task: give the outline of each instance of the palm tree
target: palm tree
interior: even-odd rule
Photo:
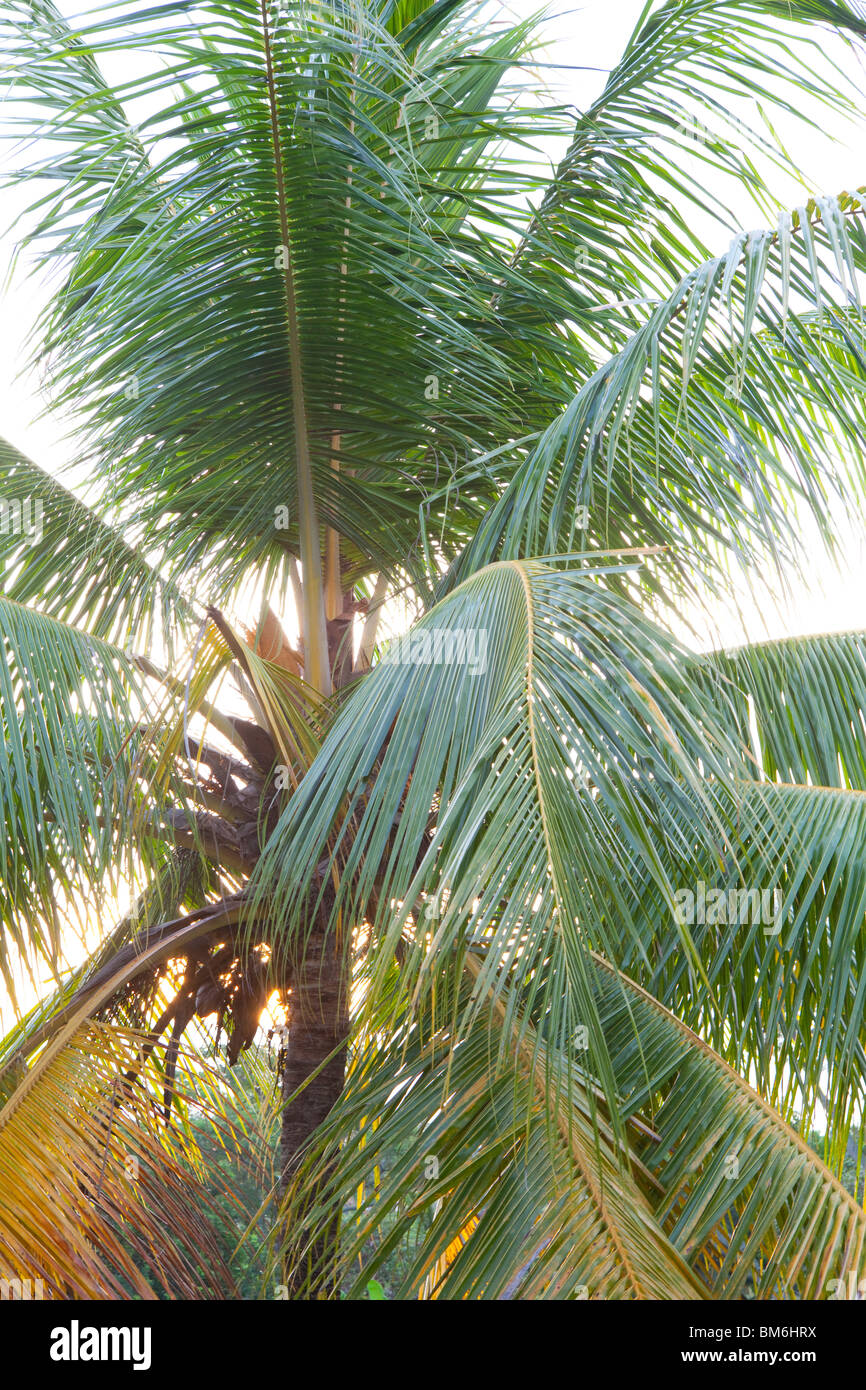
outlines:
[[[534,90],[535,30],[456,0],[175,1],[68,22],[50,0],[9,0],[5,23],[12,61],[8,106],[24,135],[19,169],[31,192],[21,238],[53,289],[33,340],[56,410],[74,420],[68,476],[53,478],[9,444],[0,455],[5,587],[1,603],[2,973],[11,992],[26,968],[57,981],[0,1049],[0,1269],[64,1297],[202,1295],[231,1287],[202,1132],[244,1155],[268,1146],[236,1106],[200,1021],[215,1018],[231,1064],[244,1065],[269,998],[283,1001],[278,1199],[270,1278],[287,1297],[357,1295],[401,1252],[396,1298],[825,1298],[866,1274],[866,1213],[839,1181],[851,1135],[863,1135],[866,1082],[866,633],[792,639],[699,656],[671,633],[715,598],[801,566],[804,516],[832,550],[837,516],[863,517],[865,205],[856,191],[779,207],[771,179],[797,171],[769,132],[743,125],[743,102],[848,115],[853,98],[818,58],[829,33],[856,47],[866,38],[866,8],[852,0],[650,0],[598,99],[578,115]],[[740,232],[703,174],[758,201],[767,230]],[[827,1116],[823,1159],[806,1144],[816,1115]],[[64,967],[76,929],[91,953],[73,972]]]

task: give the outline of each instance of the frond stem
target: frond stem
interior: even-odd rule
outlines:
[[[326,629],[322,561],[317,513],[313,486],[304,383],[281,140],[279,126],[273,59],[268,21],[267,0],[261,0],[261,6],[270,120],[274,153],[279,215],[283,252],[283,274],[286,309],[295,440],[301,560],[303,571],[303,616],[305,678],[309,684],[326,696],[332,693]]]

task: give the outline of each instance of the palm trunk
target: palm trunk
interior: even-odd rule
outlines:
[[[280,1159],[283,1194],[290,1189],[311,1134],[323,1123],[343,1089],[348,1028],[348,990],[343,953],[336,949],[334,938],[317,933],[307,944],[304,960],[297,965],[290,1004],[283,1081],[283,1110]],[[339,1211],[335,1211],[332,1223],[314,1238],[308,1231],[304,1215],[310,1199],[294,1200],[287,1237],[288,1251],[284,1278],[291,1298],[328,1298],[336,1293],[332,1262],[339,1231]],[[322,1172],[319,1187],[328,1176]]]
[[[351,964],[347,952],[338,946],[334,934],[324,931],[331,909],[323,903],[317,923],[304,947],[302,958],[293,961],[282,1088],[283,1104],[280,1152],[281,1193],[284,1199],[290,1194],[311,1137],[327,1117],[343,1090],[348,1037]],[[341,1211],[335,1210],[331,1221],[313,1232],[306,1213],[316,1193],[306,1186],[303,1199],[294,1193],[285,1234],[284,1278],[290,1298],[329,1298],[338,1294],[334,1270]],[[352,676],[352,630],[354,590],[350,588],[342,594],[342,611],[326,624],[330,682],[338,689]],[[317,1192],[327,1184],[328,1170],[318,1173]]]

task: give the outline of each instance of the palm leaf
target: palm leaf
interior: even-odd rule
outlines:
[[[648,296],[664,296],[676,280],[711,253],[692,229],[698,218],[721,232],[737,230],[719,188],[750,192],[765,218],[780,211],[767,183],[776,167],[808,185],[813,174],[803,176],[780,146],[772,125],[779,115],[793,115],[808,126],[819,122],[804,113],[825,108],[828,116],[852,115],[858,101],[836,67],[821,58],[823,27],[850,41],[866,34],[864,17],[855,4],[796,3],[756,0],[724,5],[693,0],[645,6],[619,62],[611,71],[598,98],[579,115],[571,141],[520,248],[520,265],[529,280],[544,283],[552,310],[534,327],[540,350],[551,355],[548,323],[577,319],[584,334],[597,340],[606,357],[634,327]],[[755,110],[744,120],[744,97]]]
[[[857,513],[862,479],[863,404],[862,314],[853,289],[855,268],[866,265],[860,199],[848,196],[800,209],[795,228],[783,219],[778,233],[754,232],[736,237],[729,251],[692,270],[647,315],[622,348],[581,385],[566,408],[514,464],[508,454],[491,461],[503,480],[502,495],[453,569],[451,581],[494,559],[638,545],[668,545],[667,579],[654,564],[656,584],[679,583],[696,592],[696,575],[726,583],[725,556],[745,564],[796,559],[799,544],[786,499],[811,512],[825,543],[832,549],[831,498]],[[788,290],[815,306],[811,314],[791,312]],[[835,248],[840,248],[844,274],[839,273]]]
[[[702,663],[714,699],[741,745],[751,751],[751,776],[760,774],[767,779],[866,790],[866,768],[863,733],[866,710],[866,636],[858,631],[779,639],[713,654]]]
[[[44,1296],[51,1298],[223,1298],[232,1293],[233,1281],[216,1237],[221,1218],[212,1196],[195,1170],[195,1149],[186,1147],[192,1132],[172,1134],[162,1126],[154,1089],[161,1095],[162,1077],[148,1077],[148,1087],[130,1085],[124,1078],[135,1067],[148,1036],[92,1024],[71,1037],[49,1062],[22,1076],[0,1114],[0,1169],[4,1193],[4,1219],[0,1232],[0,1254],[7,1277],[41,1282]],[[231,1128],[210,1103],[209,1113],[232,1143]],[[207,1088],[198,1081],[198,1107],[208,1106]],[[216,1175],[207,1175],[213,1192]]]
[[[346,1215],[340,1265],[356,1298],[401,1242],[413,1255],[395,1297],[410,1298],[427,1279],[426,1294],[441,1298],[823,1298],[864,1268],[866,1215],[811,1149],[704,1041],[601,957],[594,957],[597,997],[619,1084],[629,1146],[618,1147],[591,1084],[593,1052],[572,1051],[552,1057],[545,1013],[503,1048],[500,1031],[509,1012],[504,1003],[480,1011],[468,1036],[453,1031],[462,1010],[449,993],[450,968],[443,960],[436,1015],[407,1010],[395,1035],[387,1022],[359,1039],[346,1090],[307,1156],[306,1171],[289,1194],[289,1212],[312,1191],[323,1223],[361,1191],[354,1215]],[[482,979],[483,963],[468,956],[468,982]]]
[[[835,1278],[845,1282],[852,1271],[859,1277],[866,1263],[866,1214],[798,1134],[789,1129],[766,1101],[667,1010],[627,980],[623,997],[623,977],[608,963],[599,961],[601,1007],[627,1113],[647,1113],[656,1136],[638,1147],[638,1154],[665,1188],[665,1198],[656,1205],[656,1215],[671,1240],[707,1282],[715,1297],[740,1298],[750,1286],[756,1298],[819,1298],[832,1296]],[[653,1098],[663,1093],[660,1106]]]
[[[584,943],[610,944],[610,921],[642,943],[643,922],[628,885],[640,866],[673,910],[673,891],[662,846],[718,845],[731,818],[722,751],[713,752],[713,732],[680,675],[678,650],[632,606],[604,588],[603,577],[535,564],[497,564],[470,579],[427,616],[371,673],[334,721],[309,771],[285,808],[253,875],[248,917],[278,923],[284,951],[302,952],[314,901],[327,893],[319,865],[328,864],[340,888],[327,906],[331,925],[371,921],[376,986],[385,990],[390,961],[404,931],[409,941],[406,969],[423,995],[431,986],[439,958],[484,939],[490,947],[483,988],[538,991],[537,962],[554,952],[551,1029],[560,1044],[582,1023],[592,1031],[594,1014]],[[717,771],[717,784],[703,792],[697,774],[697,759]],[[463,656],[435,656],[461,634]],[[484,665],[467,643],[485,634]],[[686,932],[681,943],[695,961]]]
[[[138,796],[133,785],[136,725],[148,695],[131,661],[118,647],[6,598],[0,600],[2,655],[0,662],[0,709],[3,731],[0,771],[4,895],[1,912],[9,934],[3,933],[0,966],[10,984],[9,963],[13,949],[25,955],[31,945],[54,964],[60,944],[60,903],[54,894],[102,892],[122,869],[131,815]]]
[[[205,563],[214,599],[242,575],[300,552],[303,526],[310,546],[315,517],[343,536],[349,563],[390,569],[419,543],[419,512],[447,457],[490,445],[523,425],[519,375],[540,384],[491,304],[491,289],[508,267],[511,227],[500,203],[500,186],[511,195],[523,176],[487,153],[496,140],[520,143],[522,118],[507,90],[495,92],[525,40],[525,25],[485,40],[482,29],[448,27],[452,6],[434,6],[394,36],[369,9],[351,15],[338,7],[272,24],[269,83],[259,6],[205,7],[191,35],[184,6],[164,7],[157,32],[145,13],[121,37],[110,23],[69,33],[53,10],[15,6],[10,21],[20,64],[15,93],[47,106],[55,133],[73,146],[40,170],[57,182],[42,209],[41,236],[72,270],[40,329],[43,350],[51,358],[57,404],[73,399],[97,468],[116,482],[111,495],[121,515],[136,514],[173,575],[191,576]],[[97,65],[104,52],[152,47],[167,57],[109,101]],[[161,112],[131,133],[124,104],[158,95]],[[454,495],[448,514],[465,535],[479,502]],[[442,137],[425,141],[406,116],[429,111],[432,102]],[[307,451],[316,509],[297,467]],[[428,384],[435,379],[449,397],[446,411]],[[466,211],[490,224],[483,236]],[[285,506],[289,524],[277,528],[276,513]]]
[[[406,1017],[395,1035],[387,1025],[360,1040],[346,1089],[289,1195],[288,1219],[312,1187],[322,1222],[360,1188],[365,1194],[346,1224],[340,1264],[349,1297],[358,1297],[402,1241],[412,1254],[395,1296],[410,1299],[427,1282],[426,1295],[440,1298],[702,1298],[702,1288],[655,1223],[638,1164],[633,1173],[621,1162],[614,1136],[587,1092],[584,1074],[563,1057],[552,1057],[544,1038],[508,1023],[504,1002],[489,1000],[470,1035],[458,1041],[447,1022]],[[444,1021],[461,1011],[444,974],[436,1011]],[[466,983],[481,977],[482,962],[470,955]],[[369,1180],[374,1167],[382,1171],[378,1184]]]

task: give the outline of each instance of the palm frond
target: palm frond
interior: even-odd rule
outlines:
[[[779,142],[773,126],[780,115],[797,117],[806,126],[819,123],[804,113],[825,110],[837,120],[853,114],[858,105],[855,89],[822,53],[824,32],[830,30],[851,42],[866,37],[866,22],[855,4],[746,1],[722,5],[704,0],[645,5],[619,63],[612,70],[599,96],[577,118],[572,139],[519,250],[519,265],[531,283],[544,283],[549,311],[534,319],[532,302],[527,302],[525,330],[555,372],[557,358],[549,327],[575,324],[607,357],[638,324],[648,298],[664,297],[674,282],[711,253],[694,229],[696,222],[734,233],[737,229],[724,195],[751,193],[763,221],[781,211],[768,183],[777,168],[808,187],[815,171],[801,174]]]
[[[317,519],[343,537],[348,565],[390,569],[419,548],[419,510],[445,469],[458,470],[467,454],[525,430],[524,403],[538,396],[539,376],[490,300],[512,254],[515,189],[536,187],[537,173],[520,171],[524,120],[504,79],[526,40],[525,24],[489,34],[480,24],[449,25],[453,6],[431,6],[394,35],[372,7],[265,16],[271,51],[269,83],[260,6],[204,6],[192,34],[184,4],[125,16],[123,34],[110,18],[70,33],[49,5],[11,8],[17,96],[44,107],[63,152],[28,173],[53,182],[40,209],[39,236],[48,254],[71,268],[39,331],[59,405],[70,400],[120,515],[135,515],[170,574],[190,578],[205,564],[214,601],[245,573],[300,553],[302,515],[312,525],[308,484],[301,498],[297,441],[309,455]],[[149,60],[147,74],[109,96],[96,64],[118,49]],[[454,491],[447,513],[450,526],[467,535],[480,503]],[[123,108],[157,97],[161,109],[132,132]],[[535,109],[525,120],[540,135],[543,123]]]
[[[0,788],[3,897],[0,913],[6,930],[0,939],[0,968],[11,987],[10,956],[17,950],[25,960],[33,947],[56,969],[60,946],[61,896],[101,894],[119,880],[125,858],[132,852],[128,836],[134,809],[142,794],[134,780],[140,726],[148,695],[130,657],[114,645],[7,598],[0,598],[0,712],[3,736],[0,752]]]
[[[833,501],[858,513],[863,481],[864,392],[863,321],[856,280],[866,264],[861,198],[846,194],[838,200],[824,198],[780,219],[778,230],[740,234],[725,253],[692,270],[648,315],[622,348],[581,385],[568,406],[514,464],[507,451],[489,463],[503,478],[502,495],[451,572],[453,580],[494,559],[629,546],[668,546],[667,581],[661,576],[662,559],[654,561],[654,580],[669,590],[675,574],[695,594],[697,575],[719,584],[726,555],[745,565],[801,559],[790,503],[813,515],[824,543],[832,549],[835,532],[829,519]],[[792,309],[795,301],[812,306],[811,312]]]
[[[863,849],[864,793],[846,789],[757,782],[744,785],[737,826],[732,826],[732,851],[721,866],[699,848],[670,868],[679,881],[674,915],[645,876],[635,874],[631,883],[641,903],[651,948],[644,952],[624,939],[617,961],[655,996],[710,1042],[727,1062],[745,1072],[786,1119],[806,1129],[820,1117],[826,1136],[827,1160],[841,1174],[849,1135],[862,1127],[861,1109],[866,1089],[866,1032],[863,1027],[866,992],[866,909]],[[694,971],[677,945],[676,919],[686,922],[711,988],[707,993],[696,988]]]
[[[862,634],[851,632],[765,642],[702,657],[694,663],[694,679],[705,689],[708,706],[742,756],[730,769],[742,788],[729,851],[719,863],[697,846],[670,867],[687,896],[695,944],[712,985],[712,998],[696,992],[691,968],[678,951],[669,908],[644,874],[633,879],[655,945],[649,959],[624,940],[618,961],[682,1019],[699,1030],[730,1063],[747,1069],[782,1114],[808,1127],[818,1113],[825,1119],[828,1161],[841,1173],[850,1132],[858,1128],[866,1078],[864,1019],[866,901],[863,880],[864,791],[862,754],[864,649]]]
[[[154,570],[142,553],[67,488],[4,439],[0,441],[0,518],[0,556],[4,569],[5,597],[24,604],[36,603],[40,611],[124,646],[150,647],[153,643],[166,642],[170,656],[179,630],[193,616],[193,605]]]
[[[180,850],[171,856],[167,865],[148,885],[88,959],[71,972],[54,994],[41,999],[10,1029],[0,1043],[0,1096],[6,1099],[7,1080],[26,1059],[36,1054],[41,1046],[61,1028],[78,1006],[92,978],[102,973],[111,961],[130,945],[137,949],[148,940],[151,931],[185,907],[201,907],[204,901],[205,876],[202,861],[192,850]],[[99,1013],[129,1028],[143,1027],[148,1020],[140,995],[126,1001],[120,995]]]
[[[148,1036],[94,1023],[73,1035],[61,1049],[23,1075],[0,1113],[0,1174],[4,1195],[4,1217],[0,1230],[0,1257],[6,1278],[32,1281],[46,1298],[85,1299],[182,1297],[223,1299],[231,1296],[235,1284],[217,1238],[222,1217],[213,1196],[220,1191],[216,1174],[197,1174],[189,1127],[173,1133],[162,1126],[160,1102],[164,1079],[150,1062],[152,1075],[142,1078],[140,1060]],[[232,1143],[230,1112],[214,1110],[198,1066],[197,1101]],[[138,1075],[139,1085],[130,1085],[129,1075]]]
[[[783,638],[712,654],[701,662],[702,674],[709,680],[708,693],[738,742],[751,752],[750,775],[780,781],[866,790],[866,748],[863,740],[866,717],[866,633],[852,632]]]
[[[454,997],[454,975],[448,976],[434,1016],[405,1013],[395,1034],[387,1024],[359,1040],[347,1086],[288,1196],[286,1230],[296,1230],[292,1214],[311,1188],[315,1202],[312,1229],[338,1206],[346,1211],[339,1269],[349,1297],[358,1297],[399,1244],[411,1252],[395,1297],[474,1298],[608,1298],[701,1299],[702,1288],[654,1220],[639,1165],[630,1172],[580,1068],[564,1055],[551,1056],[549,1043],[532,1028],[517,1030],[503,1001],[487,1000],[469,1036],[458,1039],[448,1024],[466,1005]],[[482,976],[482,962],[470,954],[463,994]],[[306,1249],[286,1251],[293,1263],[304,1260]]]
[[[852,1272],[859,1278],[866,1264],[866,1214],[798,1134],[785,1125],[773,1108],[699,1038],[654,999],[624,979],[612,965],[599,961],[600,1007],[627,1114],[642,1113],[654,1129],[653,1137],[636,1147],[638,1155],[664,1187],[666,1196],[655,1205],[655,1214],[671,1240],[718,1298],[737,1298],[749,1291],[757,1298],[827,1299]]]
[[[454,973],[443,960],[435,1012],[415,1011],[404,993],[400,1029],[392,1033],[389,1020],[359,1037],[345,1092],[307,1155],[306,1168],[288,1196],[288,1213],[312,1193],[318,1221],[330,1220],[336,1206],[345,1211],[340,1266],[356,1298],[400,1244],[411,1253],[397,1298],[424,1292],[438,1298],[825,1298],[866,1264],[866,1215],[812,1150],[706,1043],[608,962],[595,956],[597,1001],[619,1086],[625,1144],[618,1144],[593,1084],[594,1053],[579,1042],[551,1057],[547,999],[528,1030],[505,1022],[515,1011],[488,999],[467,1035],[454,1028],[464,1009],[453,997]],[[465,988],[479,985],[484,964],[470,953]],[[290,1257],[302,1261],[313,1239],[309,1240]],[[511,1047],[502,1047],[501,1029],[511,1030]]]
[[[603,576],[552,569],[535,562],[496,564],[469,579],[393,646],[336,718],[306,776],[284,810],[253,874],[248,917],[277,923],[284,951],[301,953],[315,902],[325,904],[332,927],[370,921],[373,932],[374,987],[385,989],[390,962],[404,935],[405,969],[425,993],[441,955],[459,957],[477,939],[490,945],[482,988],[524,990],[530,1000],[539,988],[538,962],[553,953],[550,1032],[561,1044],[580,1024],[593,1029],[594,1009],[587,971],[586,943],[611,944],[610,923],[642,943],[642,920],[628,885],[640,866],[673,911],[673,891],[663,847],[697,843],[717,852],[732,816],[725,752],[682,677],[682,654],[628,602],[604,588]],[[697,770],[699,761],[717,775],[704,791]],[[340,888],[326,901],[332,874]],[[686,931],[680,943],[695,962]]]

